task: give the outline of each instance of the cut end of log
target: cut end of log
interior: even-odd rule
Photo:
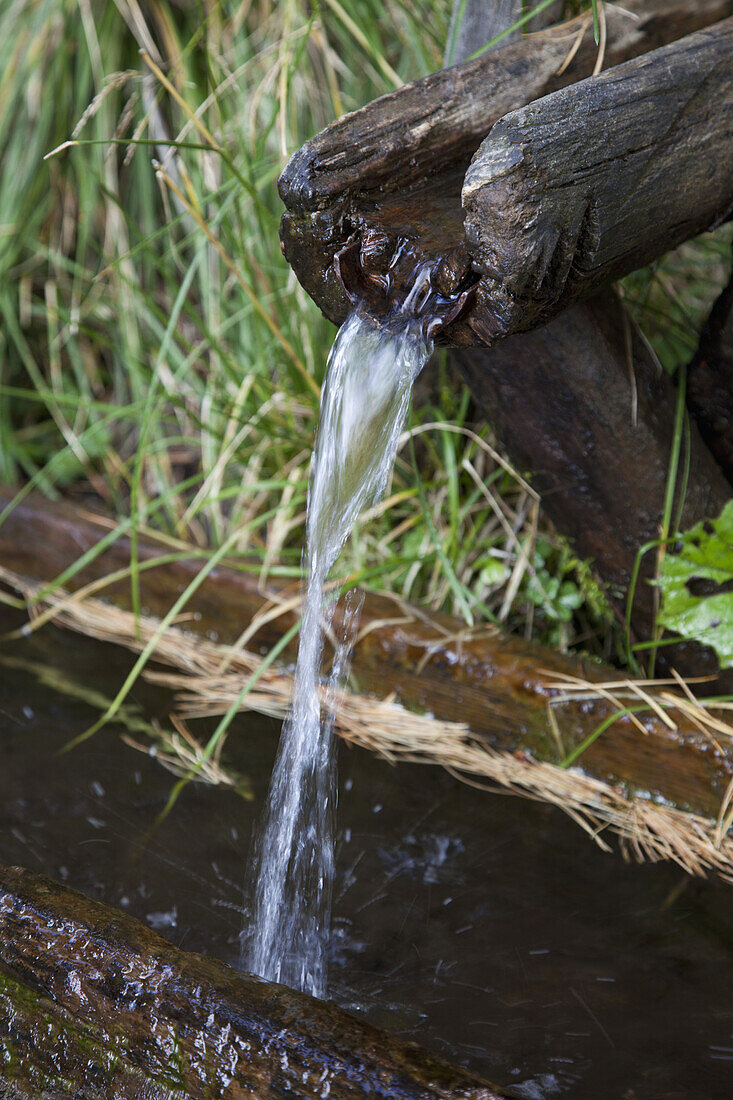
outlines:
[[[465,175],[462,193],[462,203],[465,208],[475,193],[487,185],[494,185],[525,160],[523,150],[517,143],[515,137],[507,132],[507,126],[497,122],[492,131],[493,139],[491,147],[484,158],[472,161]]]
[[[547,188],[545,169],[533,161],[525,127],[517,127],[510,116],[497,122],[466,172],[462,193],[465,236],[472,261],[487,287],[491,281],[491,298],[499,300],[499,286],[505,299],[502,311],[492,310],[501,323],[500,335],[538,327],[581,295],[587,275],[592,271],[599,241],[599,223],[596,198],[589,186],[564,195],[563,204],[551,205],[543,200]],[[531,108],[526,108],[526,116],[531,119]]]

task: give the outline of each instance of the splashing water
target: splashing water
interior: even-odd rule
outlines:
[[[377,502],[387,487],[408,409],[413,382],[432,351],[432,341],[417,320],[404,315],[383,326],[356,312],[341,327],[329,356],[308,494],[306,569],[307,578],[292,712],[283,728],[258,850],[257,880],[248,968],[263,977],[321,996],[325,993],[326,961],[333,866],[333,816],[336,796],[332,717],[321,713],[320,675],[324,632],[332,623],[334,604],[324,603],[324,584],[360,512]],[[347,607],[345,637],[335,657],[329,683],[333,686],[344,673],[359,611],[356,601]]]

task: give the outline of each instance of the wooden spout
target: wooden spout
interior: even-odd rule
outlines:
[[[539,279],[540,305],[497,281],[497,263],[490,260],[480,222],[486,204],[496,202],[496,194],[476,185],[479,168],[474,165],[471,189],[465,195],[468,236],[465,231],[461,192],[471,159],[481,145],[484,166],[493,146],[481,143],[498,120],[531,102],[592,75],[598,52],[587,26],[574,58],[567,64],[573,26],[582,34],[581,22],[524,38],[470,62],[430,75],[341,118],[298,150],[285,168],[278,185],[287,210],[281,225],[282,249],[304,287],[331,320],[341,324],[350,309],[349,298],[337,276],[333,257],[356,234],[360,242],[360,264],[366,279],[380,280],[396,253],[409,254],[412,266],[431,265],[438,290],[444,295],[458,295],[481,276],[470,307],[445,328],[439,342],[472,347],[541,322],[587,288],[583,281],[555,279],[551,286]],[[700,0],[693,6],[682,0],[629,0],[623,10],[608,6],[605,68],[614,67],[733,15],[733,0]],[[719,59],[714,82],[699,66],[689,111],[679,111],[676,124],[685,132],[715,88],[719,108],[727,104],[731,68],[728,29],[719,27],[641,67],[647,78],[661,79],[668,61],[680,67],[685,79],[692,82],[699,49]],[[643,248],[627,249],[623,265],[608,265],[596,248],[600,262],[591,268],[587,289],[654,254],[709,225],[711,218],[727,215],[717,181],[712,206],[692,189],[686,199],[700,214],[680,220],[678,203],[653,211],[655,226]],[[719,163],[708,167],[717,180],[725,166],[719,149],[728,123],[711,115],[689,136],[695,149]],[[575,104],[603,89],[613,98],[614,76],[594,78],[575,94]],[[581,244],[582,226],[591,245],[594,217],[581,212],[574,240]],[[537,282],[534,267],[523,274],[514,272],[512,277]],[[643,217],[653,204],[644,190]],[[728,77],[719,64],[726,54],[729,59]],[[517,256],[506,246],[507,262]],[[563,163],[572,172],[569,151]],[[709,129],[711,145],[703,147]],[[618,157],[627,156],[619,144]],[[663,161],[672,172],[672,160]]]

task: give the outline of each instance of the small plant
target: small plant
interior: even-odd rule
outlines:
[[[703,521],[680,535],[664,556],[660,574],[655,583],[660,587],[662,599],[658,620],[660,625],[684,638],[713,647],[723,668],[733,667],[733,501],[730,501],[716,519]]]

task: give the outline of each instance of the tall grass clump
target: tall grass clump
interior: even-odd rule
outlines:
[[[274,182],[289,154],[334,117],[441,65],[451,9],[450,0],[263,0],[175,5],[165,0],[10,0],[0,8],[0,472],[2,482],[55,495],[94,495],[133,539],[132,596],[137,607],[136,533],[150,528],[183,541],[208,562],[239,554],[266,574],[299,575],[308,469],[324,365],[334,331],[304,293],[279,254],[278,227],[281,209]],[[359,526],[340,563],[343,575],[455,613],[500,621],[564,647],[581,638],[601,651],[613,644],[604,603],[587,569],[540,519],[536,495],[495,451],[487,425],[477,423],[467,394],[438,361],[412,417],[413,448],[402,447],[389,497]],[[699,265],[686,284],[661,266],[626,283],[642,318],[661,309],[659,293],[685,298],[691,280],[708,303],[716,288]],[[663,337],[687,349],[700,311],[694,316]],[[729,243],[715,239],[719,267]]]

